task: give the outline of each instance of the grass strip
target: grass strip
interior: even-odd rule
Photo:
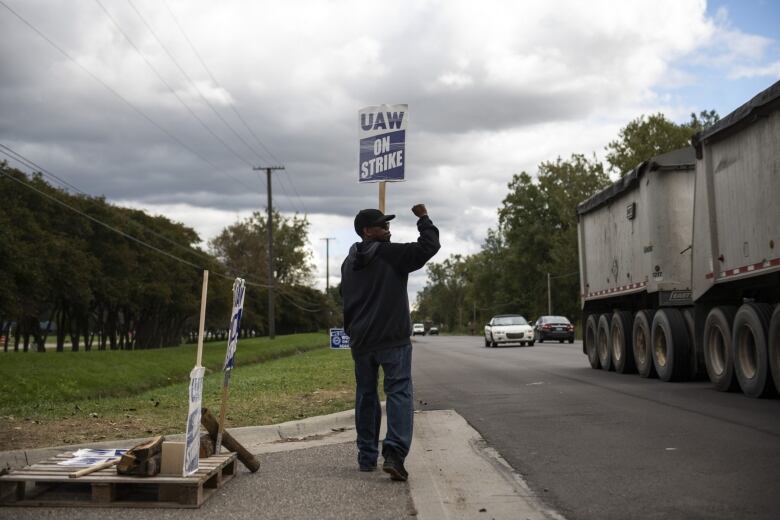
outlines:
[[[320,348],[258,364],[236,367],[231,379],[227,421],[228,427],[271,424],[350,409],[354,406],[354,371],[352,359],[348,352]],[[183,432],[187,414],[187,382],[181,382],[127,396],[77,400],[55,408],[38,408],[23,416],[4,416],[0,422],[0,450],[17,449]],[[222,372],[213,372],[204,378],[203,404],[217,412],[220,404]]]
[[[59,409],[65,404],[84,400],[137,395],[142,392],[188,382],[190,371],[196,361],[196,345],[153,350],[31,353],[7,353],[0,356],[0,415],[29,415],[42,411]],[[242,367],[327,346],[329,338],[321,332],[277,337],[274,341],[263,338],[240,339],[236,355],[236,368]],[[226,349],[226,341],[217,341],[204,344],[203,361],[208,373],[221,371]]]

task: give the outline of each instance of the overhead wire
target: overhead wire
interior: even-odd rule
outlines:
[[[189,37],[175,14],[166,0],[162,1],[183,37],[209,77],[217,88],[229,92],[216,78]],[[233,112],[244,127],[270,158],[278,164],[284,164],[271,151],[252,129],[238,110],[234,103],[228,103]],[[288,181],[294,192],[303,210],[304,215],[309,213],[290,175]],[[263,157],[252,147],[247,145],[262,162],[268,159]],[[288,175],[288,171],[286,169],[283,176]],[[292,201],[288,195],[288,200]]]
[[[215,170],[225,174],[244,186],[250,190],[254,190],[239,179],[233,176],[219,167],[197,151],[185,143],[153,119],[123,96],[115,89],[109,85],[98,76],[78,61],[65,50],[17,12],[9,6],[2,0],[0,0],[0,4],[31,29],[64,56],[75,64],[87,74],[129,107],[133,111],[155,127],[173,141],[210,166]]]
[[[78,61],[65,50],[29,21],[2,0],[0,4],[20,21],[29,28],[66,58],[71,61],[138,115],[164,134],[170,139],[219,172],[219,167],[173,134],[153,119],[89,69]],[[82,212],[76,208],[2,171],[2,174],[7,177],[23,185],[45,197],[83,216],[88,219],[137,243],[166,256],[198,269],[202,267],[149,244],[138,238]],[[7,152],[2,152],[12,159],[30,169],[44,173],[44,169],[40,168],[33,162],[7,147],[3,146]],[[250,133],[256,139],[272,158],[277,159],[267,148],[233,107],[234,111]],[[61,183],[85,195],[89,196],[71,184],[47,170],[46,172]],[[264,288],[270,288],[268,284],[247,281],[248,285]],[[240,180],[227,173],[223,172],[247,188],[253,190]],[[97,1],[112,21],[114,21],[103,5]],[[214,274],[232,280],[230,276],[220,273]],[[303,310],[316,311],[296,305]],[[290,179],[290,184],[295,189],[294,185]],[[196,252],[187,248],[188,252]],[[274,287],[282,287],[280,283]],[[300,202],[303,202],[298,194]],[[181,243],[176,246],[182,247]]]
[[[38,164],[20,154],[4,144],[0,143],[0,152],[6,155],[12,159],[34,171],[37,171],[46,176],[57,180],[60,184],[69,188],[75,192],[87,197],[92,197],[92,196]],[[194,255],[199,256],[204,259],[210,260],[213,258],[198,250],[177,242],[134,220],[128,218],[128,222],[172,245]]]
[[[20,184],[46,198],[86,218],[91,221],[134,242],[169,258],[199,270],[204,270],[203,266],[194,263],[159,248],[139,238],[86,213],[58,198],[37,188],[28,182],[21,180],[6,172],[4,168],[0,168],[0,174]],[[43,173],[35,163],[6,145],[0,144],[0,152],[17,162],[32,170],[38,169]],[[319,312],[321,308],[306,308],[296,303],[287,292],[293,292],[300,289],[296,287],[283,284],[274,284],[273,286],[279,294],[300,309],[309,312]],[[233,273],[245,278],[247,285],[265,289],[272,287],[268,284],[251,281],[247,275],[230,268]],[[51,174],[55,178],[86,196],[90,196],[58,176]],[[235,277],[214,270],[215,275],[232,281]],[[139,223],[136,224],[158,236],[161,236]],[[211,260],[212,258],[200,253],[205,258]],[[173,244],[184,247],[180,244]]]
[[[173,87],[142,52],[129,35],[126,33],[100,0],[95,0],[107,17],[127,41],[135,51],[143,60],[149,68],[168,89],[179,102],[198,123],[226,149],[238,159],[250,167],[251,163],[244,158],[207,125],[187,103],[182,98]]]
[[[128,3],[140,19],[169,58],[174,64],[185,79],[191,85],[201,98],[211,110],[230,131],[251,151],[259,157],[257,153],[249,144],[222,116],[216,109],[193,80],[176,59],[159,37],[155,31],[143,15],[135,5],[132,0],[127,0]]]

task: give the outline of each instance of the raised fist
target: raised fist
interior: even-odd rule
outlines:
[[[417,204],[411,208],[411,210],[414,214],[416,216],[419,218],[424,217],[422,216],[427,216],[427,212],[426,208],[424,204]]]

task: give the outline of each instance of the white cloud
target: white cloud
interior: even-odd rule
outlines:
[[[764,77],[776,78],[780,77],[780,61],[776,61],[765,65],[753,66],[737,66],[733,68],[729,75],[730,78],[735,79],[745,78]]]
[[[624,1],[471,1],[435,0],[382,3],[375,1],[171,1],[171,8],[219,84],[203,69],[162,2],[136,0],[134,4],[196,84],[188,83],[137,15],[126,3],[105,3],[112,15],[163,76],[223,140],[257,163],[283,161],[288,169],[275,187],[275,205],[286,212],[306,209],[312,225],[310,239],[318,287],[324,287],[324,236],[336,236],[331,249],[331,283],[354,235],[351,220],[357,209],[376,205],[376,186],[357,185],[357,109],[376,103],[409,103],[407,183],[388,186],[388,210],[398,213],[396,241],[414,239],[414,222],[407,208],[424,201],[442,232],[443,249],[436,258],[477,251],[516,172],[534,173],[539,162],[578,153],[599,153],[625,123],[641,114],[662,111],[674,118],[705,108],[676,94],[678,87],[697,88],[697,67],[707,67],[726,83],[730,79],[780,75],[774,41],[734,26],[725,9],[710,17],[703,0]],[[0,18],[0,140],[88,192],[168,216],[196,228],[204,240],[214,237],[223,227],[265,206],[265,179],[238,160],[194,120],[128,44],[96,5],[37,0],[14,3],[18,12],[190,150],[182,147],[105,89],[6,11]],[[201,92],[256,150],[250,154],[199,99]],[[231,111],[234,106],[273,155],[257,143]],[[424,272],[410,278],[410,291],[424,282]]]

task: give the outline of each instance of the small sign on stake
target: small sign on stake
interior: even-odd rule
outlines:
[[[187,476],[197,471],[199,467],[200,431],[203,380],[205,369],[203,366],[193,368],[190,375],[188,416],[186,428],[184,462],[183,475]]]
[[[190,382],[188,396],[188,415],[185,434],[185,449],[182,472],[184,477],[190,475],[197,471],[199,467],[200,431],[203,379],[205,370],[201,363],[202,357],[205,317],[208,282],[208,270],[204,270],[203,275],[199,328],[196,363],[190,374]]]
[[[350,338],[346,333],[343,328],[330,328],[330,347],[333,349],[350,349]]]
[[[245,280],[240,278],[236,278],[233,287],[233,302],[226,355],[223,367],[224,376],[223,377],[222,398],[219,421],[219,428],[215,444],[215,450],[216,454],[220,454],[223,432],[224,432],[228,393],[228,389],[232,370],[235,364],[235,355],[239,334],[245,294]]]

